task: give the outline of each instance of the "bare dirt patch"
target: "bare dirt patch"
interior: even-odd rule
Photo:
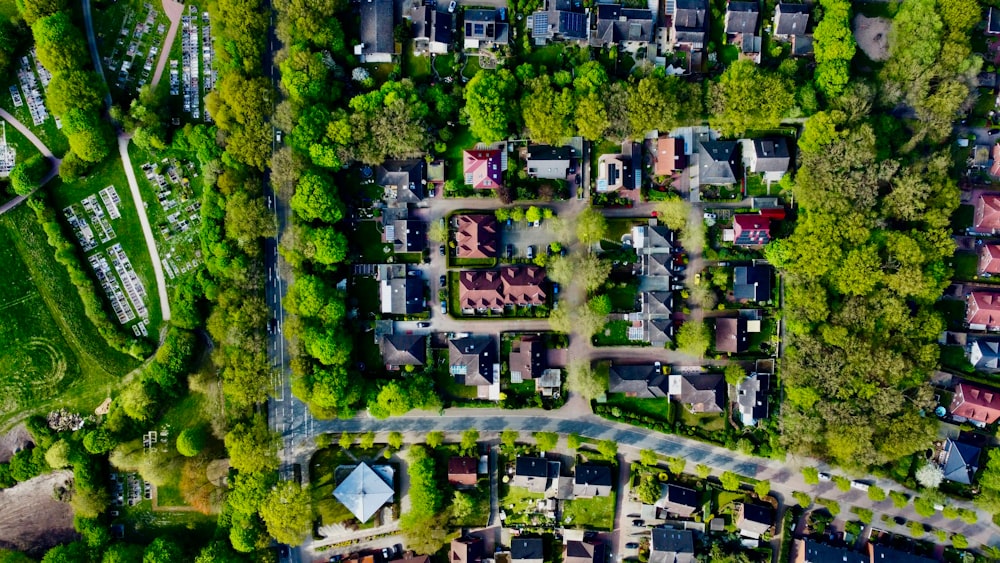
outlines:
[[[54,472],[37,477],[0,492],[0,547],[36,553],[40,553],[54,545],[75,539],[76,533],[73,528],[73,513],[70,505],[54,499],[53,490],[60,487],[68,488],[72,479],[72,472],[63,470]]]
[[[873,61],[886,61],[889,57],[889,34],[891,27],[891,21],[885,18],[873,18],[858,14],[853,21],[853,32],[859,48]]]
[[[28,445],[33,443],[32,437],[24,424],[20,424],[4,434],[0,435],[0,462],[9,462],[15,453]]]

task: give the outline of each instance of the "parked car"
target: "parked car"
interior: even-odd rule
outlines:
[[[441,310],[442,314],[447,314],[447,304],[445,300],[441,300],[440,302]]]
[[[553,283],[553,294],[556,295],[559,293],[559,284],[557,283]]]
[[[826,473],[820,473],[819,472],[818,477],[820,481],[830,481],[832,478],[830,474]]]
[[[527,257],[529,260],[534,258],[534,245],[529,245],[527,248]]]
[[[447,285],[447,280],[446,275],[441,275],[439,279],[439,283],[442,287]]]
[[[717,219],[717,215],[715,213],[705,212],[703,215],[704,219],[713,220]]]
[[[869,491],[870,485],[866,483],[859,481],[852,481],[850,487],[861,491]]]
[[[454,13],[457,7],[457,0],[452,0],[449,5],[448,10],[449,13]]]
[[[417,323],[418,328],[428,328],[432,325],[431,324],[430,322],[423,321]]]
[[[635,526],[644,526],[644,520],[640,519],[637,519],[632,521],[632,525]]]
[[[507,244],[506,251],[507,258],[510,259],[513,257],[514,248],[513,244]]]
[[[625,547],[628,549],[637,549],[639,548],[639,544],[635,542],[628,542]]]
[[[441,256],[445,256],[446,253],[444,244],[439,247],[439,252]]]

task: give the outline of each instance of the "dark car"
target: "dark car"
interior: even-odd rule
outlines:
[[[507,258],[510,259],[514,256],[513,255],[514,248],[512,244],[507,244],[506,251]]]
[[[632,525],[635,526],[644,526],[644,520],[638,519],[632,521]]]
[[[447,285],[447,280],[446,275],[441,275],[439,278],[439,283],[442,287],[443,286]]]
[[[444,245],[441,245],[439,248],[439,252],[441,256],[444,256],[446,254]]]
[[[417,326],[419,327],[417,328],[428,328],[432,325],[430,324],[432,323],[424,321],[422,322],[418,322]]]
[[[629,542],[631,543],[627,543],[625,547],[628,549],[637,549],[639,548],[639,544],[634,542]]]

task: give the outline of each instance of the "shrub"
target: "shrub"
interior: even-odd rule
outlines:
[[[902,508],[906,506],[909,501],[909,496],[903,493],[896,491],[890,491],[889,496],[893,503],[896,508]]]
[[[184,430],[179,434],[176,443],[177,452],[186,457],[196,457],[204,448],[207,441],[207,433],[203,426],[192,427]]]
[[[724,489],[728,491],[735,491],[739,490],[740,484],[740,476],[732,472],[726,471],[720,477],[720,481]]]
[[[802,469],[803,478],[806,484],[811,485],[817,485],[819,482],[819,473],[817,469],[813,467],[806,467]]]
[[[45,158],[41,154],[37,154],[16,164],[14,168],[10,173],[9,178],[13,191],[19,195],[28,195],[38,187],[48,170],[48,164]]]
[[[812,498],[806,493],[800,491],[796,491],[791,493],[800,507],[805,508],[812,504]]]
[[[867,494],[868,494],[868,498],[874,502],[883,502],[886,498],[886,492],[880,487],[876,485],[870,485]]]
[[[867,509],[859,507],[852,507],[851,512],[857,515],[860,521],[864,524],[871,524],[873,519],[873,514],[872,510]]]

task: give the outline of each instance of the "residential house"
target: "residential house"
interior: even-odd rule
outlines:
[[[798,4],[786,2],[780,2],[776,7],[775,12],[772,38],[779,40],[788,40],[796,36],[805,35],[809,21],[809,5],[805,4]]]
[[[988,13],[986,33],[992,35],[1000,35],[1000,10],[990,6]]]
[[[547,295],[541,286],[545,279],[545,270],[537,266],[505,266],[497,270],[464,270],[459,273],[459,300],[462,311],[466,313],[483,312],[487,311],[502,312],[506,307],[521,306],[537,306],[546,304]]]
[[[449,563],[482,563],[485,553],[483,538],[476,536],[466,536],[451,541],[450,550]]]
[[[950,438],[945,441],[940,459],[945,479],[970,486],[978,470],[981,451],[979,447]]]
[[[499,10],[493,9],[466,9],[464,13],[464,49],[493,49],[498,46],[508,45],[509,40],[509,25],[501,20],[501,14]]]
[[[669,291],[647,291],[639,294],[643,305],[643,310],[649,317],[660,316],[668,316],[672,315],[673,301],[673,292]]]
[[[470,186],[477,190],[501,188],[503,184],[503,149],[476,149],[463,151],[464,184]]]
[[[772,273],[769,265],[754,265],[752,266],[739,266],[734,268],[734,300],[741,302],[766,302],[771,300]]]
[[[426,307],[426,301],[424,297],[425,285],[423,279],[413,276],[403,276],[380,280],[381,312],[386,314],[405,315],[412,315],[424,311]]]
[[[360,63],[391,63],[394,56],[398,54],[393,33],[395,24],[395,0],[360,0],[360,37],[361,43],[355,47],[354,54],[359,57]]]
[[[430,555],[416,555],[412,557],[406,557],[399,559],[393,560],[393,563],[430,563]]]
[[[787,140],[782,137],[766,139],[752,139],[744,145],[748,150],[744,159],[751,173],[762,174],[766,182],[778,182],[789,169],[791,160]]]
[[[671,483],[667,483],[666,494],[662,500],[663,506],[667,513],[682,518],[689,518],[700,508],[700,504],[697,491]]]
[[[759,214],[736,214],[733,220],[733,243],[740,246],[762,246],[770,242],[771,238],[770,229],[770,223],[771,219],[767,216]]]
[[[394,496],[393,481],[394,472],[391,466],[379,465],[371,466],[365,461],[356,466],[346,478],[335,488],[333,495],[339,501],[362,523],[368,522],[380,508],[387,503],[392,502]]]
[[[600,540],[592,539],[579,540],[577,539],[572,539],[565,542],[563,557],[563,563],[605,563],[607,557],[606,544]]]
[[[653,253],[649,254],[645,254],[640,257],[642,275],[649,277],[664,277],[669,278],[672,274],[673,262],[673,258],[670,254],[662,253]]]
[[[966,298],[966,322],[971,330],[1000,330],[1000,293],[984,291],[970,291]]]
[[[674,249],[674,232],[664,226],[658,224],[657,220],[654,218],[649,220],[649,224],[633,226],[632,231],[632,244],[639,254],[665,254],[669,255]]]
[[[592,47],[604,48],[619,45],[627,52],[634,52],[640,48],[647,47],[653,39],[655,25],[652,11],[644,8],[629,8],[616,4],[597,4],[596,9],[596,28],[591,32],[589,43]]]
[[[448,462],[448,481],[451,486],[464,487],[475,486],[477,483],[478,475],[477,471],[478,467],[478,460],[473,457],[451,457]]]
[[[770,530],[774,523],[774,510],[769,506],[744,503],[739,503],[736,509],[736,526],[739,530],[742,536],[755,539],[759,538]]]
[[[657,176],[666,176],[671,174],[676,171],[683,170],[687,165],[687,157],[684,151],[684,138],[661,137],[656,140],[656,150],[653,174]]]
[[[544,369],[540,378],[535,379],[535,389],[544,397],[552,397],[561,391],[561,379],[562,371],[557,368]]]
[[[534,12],[528,19],[527,26],[536,45],[543,45],[547,42],[556,40],[565,41],[584,41],[588,38],[589,24],[587,15],[583,12],[581,3],[573,0],[545,0],[544,9]]]
[[[669,42],[673,48],[688,51],[696,51],[704,49],[707,42],[708,22],[708,0],[676,0],[675,9],[671,23]]]
[[[991,338],[981,337],[975,337],[970,335],[968,338],[967,349],[967,356],[969,361],[977,371],[994,373],[1000,371],[1000,341]]]
[[[472,214],[468,215],[460,215],[455,218],[456,224],[456,257],[461,258],[494,258],[498,257],[499,226],[493,214]]]
[[[652,318],[645,321],[645,340],[649,342],[651,346],[662,348],[669,342],[672,342],[674,338],[674,327],[672,319],[668,318]]]
[[[527,173],[534,178],[564,180],[574,169],[574,162],[579,156],[574,148],[569,146],[532,145],[527,148]]]
[[[747,426],[754,426],[758,421],[768,418],[768,402],[767,397],[770,386],[771,374],[755,372],[744,378],[736,387],[736,403],[742,425]]]
[[[450,340],[449,347],[450,372],[459,384],[477,387],[478,397],[494,400],[499,400],[499,392],[500,370],[495,339],[488,335],[474,335]]]
[[[865,547],[866,553],[870,559],[871,563],[938,563],[937,559],[929,557],[917,555],[913,553],[901,551],[884,545],[869,542]]]
[[[622,144],[622,152],[618,154],[604,154],[599,156],[597,166],[598,175],[597,180],[597,192],[604,193],[620,190],[637,190],[641,188],[642,178],[642,157],[641,144],[626,140]]]
[[[544,563],[544,543],[542,538],[520,536],[511,539],[510,553],[512,563]]]
[[[700,164],[699,181],[700,185],[731,185],[737,183],[736,170],[737,163],[736,154],[736,149],[739,144],[735,141],[700,141],[699,146],[699,160]]]
[[[716,351],[734,354],[746,352],[749,348],[748,327],[748,322],[746,318],[742,317],[718,317],[715,322],[716,326],[715,343],[715,347]]]
[[[573,498],[584,498],[603,497],[610,496],[614,485],[614,480],[611,466],[590,464],[576,464],[573,488]]]
[[[664,528],[653,528],[648,563],[695,563],[694,544],[693,532],[689,530],[680,530]]]
[[[515,473],[511,483],[512,486],[521,487],[536,493],[544,493],[549,487],[550,478],[558,478],[559,474],[559,462],[552,462],[556,464],[554,474],[550,467],[550,463],[544,457],[518,456],[515,463]]]
[[[667,377],[663,372],[663,368],[658,364],[625,365],[613,363],[609,369],[609,393],[622,393],[629,397],[644,398],[668,397],[667,388],[668,384]]]
[[[996,178],[1000,178],[1000,144],[994,144],[990,150],[989,155],[984,166],[988,165],[989,169],[988,172],[991,177]],[[973,155],[979,152],[978,147],[977,148]],[[996,80],[996,75],[992,73],[992,75]]]
[[[971,382],[962,382],[956,385],[952,401],[948,409],[950,414],[954,417],[982,425],[991,424],[1000,418],[1000,390],[982,386]]]
[[[792,563],[872,563],[869,555],[853,551],[845,547],[835,547],[807,538],[793,540],[793,551],[791,559]]]
[[[546,349],[542,337],[538,335],[522,335],[514,340],[511,344],[511,348],[508,358],[508,363],[512,383],[519,383],[525,380],[530,380],[540,377],[546,366]]]
[[[405,160],[390,160],[377,167],[375,171],[376,183],[383,188],[384,199],[401,203],[418,203],[426,197],[425,185],[426,171],[426,162],[422,159],[409,159]]]
[[[984,243],[978,247],[979,257],[977,265],[977,274],[982,275],[987,274],[992,276],[1000,273],[1000,244],[994,243]]]
[[[404,366],[410,365],[415,366],[423,366],[426,362],[427,340],[426,335],[394,333],[382,337],[381,344],[381,349],[383,360],[388,370],[397,370]]]
[[[994,193],[985,193],[980,195],[975,199],[974,206],[974,217],[972,230],[977,233],[986,234],[995,234],[1000,233],[1000,194]]]
[[[698,414],[711,413],[720,413],[724,411],[726,388],[725,380],[722,374],[684,373],[686,374],[673,374],[668,377],[668,395],[673,399],[683,404],[690,412]]]
[[[756,33],[759,16],[759,4],[755,1],[739,1],[731,0],[728,2],[724,22],[724,31],[728,36],[753,35]]]
[[[425,4],[421,6],[414,6],[410,15],[412,21],[413,51],[415,55],[437,54],[442,55],[449,52],[453,39],[452,30],[454,23],[454,14],[444,11],[440,11],[430,4]]]
[[[423,221],[411,219],[388,219],[383,224],[382,242],[392,245],[395,253],[423,252],[427,247],[427,225]]]

